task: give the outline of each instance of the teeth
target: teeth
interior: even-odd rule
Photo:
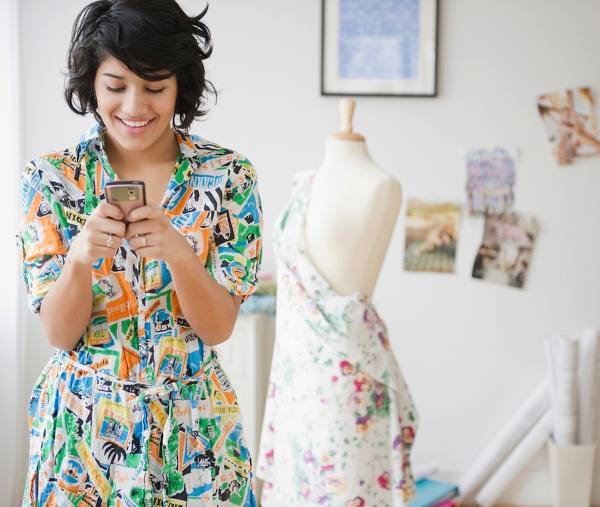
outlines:
[[[141,127],[146,125],[152,120],[149,120],[145,122],[131,122],[124,120],[121,119],[122,122],[126,125],[132,127]]]

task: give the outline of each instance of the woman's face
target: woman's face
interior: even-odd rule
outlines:
[[[160,81],[146,81],[127,68],[122,62],[112,56],[108,56],[99,66],[97,70],[94,85],[98,106],[98,112],[112,140],[126,150],[135,151],[143,151],[150,147],[163,136],[170,135],[170,123],[174,113],[177,94],[177,83],[175,75]]]

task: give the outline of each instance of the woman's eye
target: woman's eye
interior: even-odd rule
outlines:
[[[126,89],[124,88],[113,88],[106,86],[107,90],[111,92],[120,92]],[[163,88],[155,90],[153,89],[147,89],[148,92],[156,94],[160,93],[165,89]]]

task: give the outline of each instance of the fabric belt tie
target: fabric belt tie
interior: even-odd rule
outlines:
[[[128,403],[139,404],[143,412],[142,425],[141,451],[144,462],[145,478],[144,482],[146,491],[144,502],[145,507],[153,507],[153,487],[150,476],[149,465],[149,453],[150,427],[149,423],[151,414],[150,405],[153,401],[160,399],[167,402],[167,415],[162,432],[161,448],[163,457],[163,466],[177,466],[172,461],[172,457],[169,448],[169,440],[173,432],[173,415],[176,398],[182,386],[205,382],[207,377],[204,371],[219,359],[216,349],[208,348],[212,355],[211,359],[202,366],[197,377],[177,380],[158,385],[154,385],[120,379],[105,373],[99,372],[88,366],[79,363],[70,358],[67,352],[60,355],[75,368],[86,371],[92,375],[107,379],[120,385],[127,385],[139,387],[140,391],[136,398]],[[190,402],[191,408],[192,425],[197,422],[198,409],[196,403]],[[161,479],[161,490],[164,501],[168,500],[166,496],[166,486]],[[207,398],[210,394],[204,385]],[[209,400],[209,405],[212,413],[212,402]]]

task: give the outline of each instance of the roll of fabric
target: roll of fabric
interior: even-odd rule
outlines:
[[[531,460],[534,456],[546,442],[550,436],[552,431],[552,414],[549,408],[543,416],[503,463],[475,497],[477,504],[482,507],[493,507],[498,501],[501,495],[507,487]]]
[[[579,443],[584,444],[591,444],[595,442],[594,430],[596,421],[597,409],[595,402],[600,394],[598,385],[600,373],[600,356],[598,351],[599,347],[599,334],[597,329],[591,328],[586,328],[581,336],[579,348],[579,373],[578,377],[579,399],[579,418],[578,423]]]
[[[537,387],[532,394],[497,435],[480,454],[462,478],[459,484],[460,497],[459,503],[463,502],[476,492],[483,482],[489,478],[512,450],[549,409],[550,405],[549,396],[549,381],[545,378]]]

